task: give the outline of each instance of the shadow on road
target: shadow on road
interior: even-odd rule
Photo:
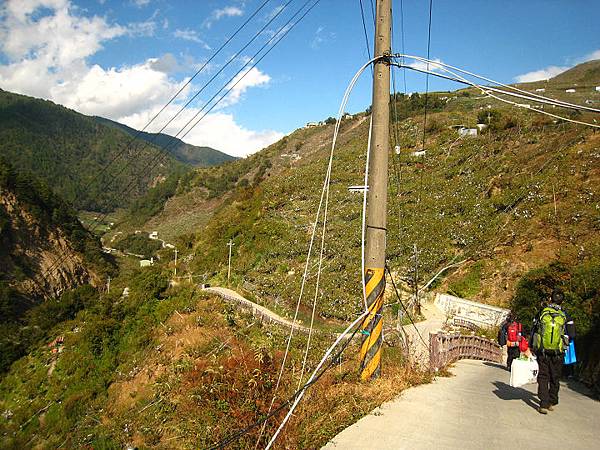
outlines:
[[[572,378],[564,378],[560,381],[567,384],[568,388],[582,395],[586,396],[595,400],[600,400],[600,397],[597,395],[585,385],[583,383]]]
[[[497,397],[503,400],[521,400],[528,405],[533,408],[537,410],[538,406],[535,394],[525,389],[512,387],[504,382],[499,381],[495,381],[491,383],[497,388],[493,392]]]
[[[492,367],[498,368],[506,370],[506,365],[498,363],[486,361],[482,363],[487,366]]]

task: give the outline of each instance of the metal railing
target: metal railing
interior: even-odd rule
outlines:
[[[478,336],[466,336],[458,333],[448,334],[441,332],[431,333],[429,339],[430,350],[430,366],[432,370],[440,369],[460,359],[474,359],[501,363],[502,359],[502,354],[501,347],[495,342],[489,339]]]

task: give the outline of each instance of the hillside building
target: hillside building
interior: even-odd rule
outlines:
[[[478,129],[476,128],[459,128],[458,130],[458,134],[460,137],[477,136],[478,132]]]
[[[545,88],[538,88],[534,90],[536,91],[534,92],[543,93],[545,92]]]
[[[146,267],[153,266],[154,262],[153,257],[151,257],[150,260],[146,260],[144,259],[140,260],[140,267]]]
[[[570,89],[566,89],[565,92],[568,93],[574,93],[577,91],[573,88],[568,88]]]
[[[156,231],[151,231],[153,232],[149,233],[149,238],[152,239],[157,240],[158,238],[158,232]]]

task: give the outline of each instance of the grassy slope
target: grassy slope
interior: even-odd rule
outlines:
[[[474,138],[460,140],[447,125],[476,123],[476,112],[489,102],[458,96],[442,111],[430,115],[426,158],[422,161],[410,154],[419,147],[423,117],[415,115],[398,123],[402,154],[390,168],[389,234],[388,251],[390,265],[406,276],[411,275],[413,244],[418,248],[419,279],[423,282],[450,260],[468,258],[470,262],[449,277],[449,283],[458,282],[469,273],[471,264],[479,260],[477,288],[469,296],[491,303],[504,304],[510,298],[519,277],[529,269],[559,258],[575,259],[598,252],[598,157],[599,134],[582,127],[552,123],[521,111],[502,110],[501,127],[508,117],[516,125]],[[249,282],[257,287],[256,294],[272,305],[279,296],[291,307],[296,297],[325,169],[328,143],[324,142],[292,167],[268,178],[258,186],[241,190],[221,207],[202,232],[198,233],[193,269],[199,273],[217,274],[217,281],[226,268],[226,241],[234,239],[233,271],[236,283]],[[361,184],[368,124],[364,122],[343,137],[334,162],[321,298],[322,316],[350,317],[359,308],[360,224],[361,196],[347,192],[347,186]]]
[[[149,172],[146,168],[158,154],[158,149],[147,144],[128,147],[130,136],[113,128],[102,125],[93,119],[51,102],[15,94],[0,90],[0,148],[3,154],[18,170],[30,172],[44,180],[58,194],[76,208],[98,211],[109,211],[127,205],[130,197],[144,193],[156,179],[169,174],[182,164],[169,157]],[[126,197],[121,194],[128,186],[135,179],[132,191]],[[102,169],[115,159],[106,172]],[[92,182],[99,173],[99,180]]]
[[[43,344],[15,364],[9,374],[0,381],[0,408],[5,412],[0,424],[4,448],[22,448],[32,446],[78,448],[88,444],[96,448],[120,448],[126,446],[169,448],[205,448],[265,415],[273,397],[288,330],[265,328],[251,316],[239,313],[217,300],[187,287],[166,290],[166,278],[158,272],[137,270],[127,281],[120,277],[114,280],[116,288],[126,281],[131,289],[130,297],[118,299],[118,295],[100,297],[73,319],[57,325],[47,338],[64,335],[64,350],[55,355]],[[342,429],[410,385],[427,381],[428,377],[404,365],[398,347],[385,352],[383,377],[375,384],[365,385],[357,379],[357,349],[353,344],[339,362],[309,392],[279,442],[289,448],[316,448]],[[306,336],[294,339],[274,409],[293,392],[297,385]],[[314,339],[307,367],[315,366],[327,343],[327,339]],[[248,448],[257,440],[259,430],[255,429],[236,444]],[[265,436],[271,436],[286,410],[267,424]]]

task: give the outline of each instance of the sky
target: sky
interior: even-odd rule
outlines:
[[[142,130],[181,87],[183,92],[145,129],[178,135],[191,144],[209,146],[236,156],[248,156],[307,123],[336,115],[345,89],[357,70],[368,58],[359,0],[321,0],[304,19],[294,26],[275,48],[253,68],[260,56],[255,54],[276,33],[307,0],[0,0],[0,89],[55,101],[84,114],[103,116]],[[461,1],[433,0],[430,57],[507,83],[547,79],[583,61],[600,58],[600,1],[552,0]],[[393,0],[393,51],[401,53],[404,34],[404,53],[427,56],[429,0]],[[371,102],[371,74],[367,69],[359,81],[345,110],[352,113],[365,110]],[[425,91],[425,75],[407,72],[406,92]],[[363,0],[369,44],[372,48],[373,20],[370,0]],[[430,91],[460,88],[451,82],[430,78]],[[209,114],[210,100],[222,87],[231,90]],[[258,9],[262,8],[220,53],[213,56],[232,34]],[[396,90],[405,91],[403,75],[397,73]],[[183,127],[194,117],[202,118],[195,127]],[[201,90],[182,113],[175,115]],[[189,82],[194,73],[203,67],[202,71]],[[255,40],[242,49],[255,35]]]

